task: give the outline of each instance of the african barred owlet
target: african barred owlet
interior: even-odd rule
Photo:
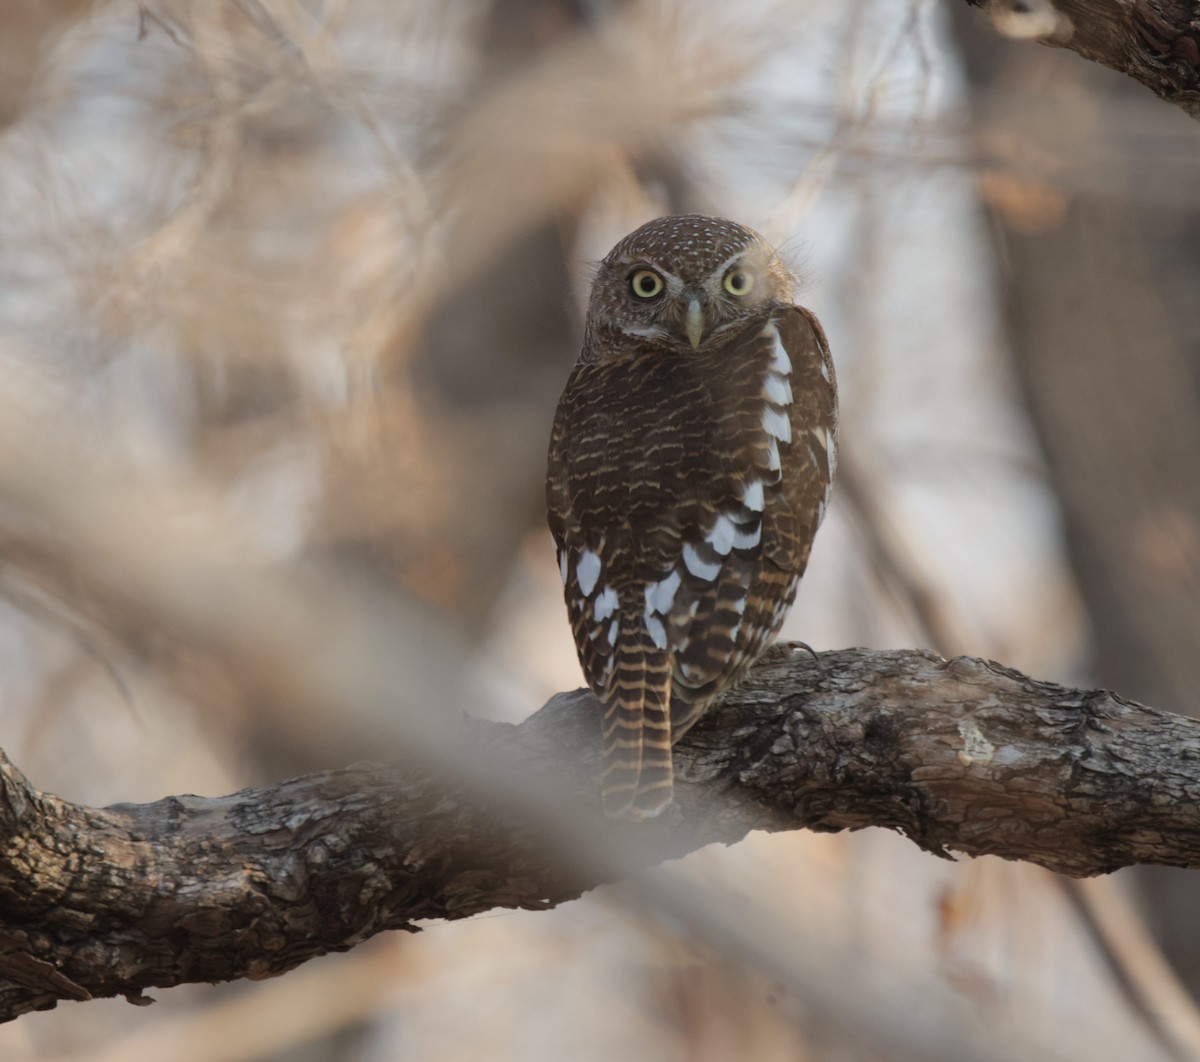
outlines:
[[[835,463],[837,404],[834,371],[822,329],[812,313],[793,304],[793,278],[773,248],[752,230],[721,218],[689,215],[658,218],[628,235],[603,259],[593,283],[583,345],[557,409],[549,451],[547,502],[572,629],[586,680],[603,705],[604,807],[610,815],[638,819],[658,814],[672,799],[672,747],[718,694],[738,679],[775,636],[793,599],[829,498]]]

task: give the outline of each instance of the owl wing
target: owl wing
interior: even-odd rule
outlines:
[[[672,720],[675,740],[693,723],[709,701],[757,658],[780,628],[806,565],[813,539],[827,506],[836,459],[837,418],[835,381],[827,344],[817,321],[807,310],[791,306],[739,341],[741,349],[724,352],[724,364],[741,367],[729,381],[728,432],[718,449],[723,458],[717,489],[683,532],[679,558],[647,597],[648,621],[663,623],[674,658]]]
[[[572,403],[570,382],[557,410],[550,440],[546,489],[548,523],[555,542],[560,573],[571,626],[584,675],[589,687],[598,693],[608,687],[612,678],[618,630],[616,592],[607,579],[601,580],[601,570],[610,568],[612,559],[603,545],[607,536],[601,533],[592,537],[585,533],[578,514],[579,505],[572,505],[573,496],[571,450]],[[576,382],[578,371],[572,375],[572,383]]]
[[[603,800],[608,815],[642,818],[662,810],[671,799],[671,730],[669,712],[672,668],[669,652],[645,627],[631,603],[634,559],[627,515],[646,484],[634,461],[623,465],[620,458],[639,433],[619,408],[612,419],[603,407],[620,396],[619,378],[602,366],[580,362],[574,370],[557,411],[551,437],[546,485],[548,521],[555,542],[570,623],[585,679],[601,701],[604,751]],[[633,420],[637,420],[638,404],[633,403]]]

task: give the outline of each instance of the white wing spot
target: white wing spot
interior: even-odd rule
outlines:
[[[810,455],[815,463],[821,463],[823,456],[827,463],[828,455],[814,442],[810,440],[809,447]]]
[[[830,384],[832,383],[828,358],[822,357],[820,369],[821,375],[825,382]]]
[[[709,565],[700,557],[694,546],[685,543],[682,554],[684,563],[690,573],[699,578],[708,581],[714,580],[720,572],[721,568],[720,561]]]
[[[597,623],[602,623],[616,612],[618,604],[618,596],[615,590],[610,586],[606,586],[596,599],[594,605],[594,618]]]
[[[681,577],[678,571],[673,571],[669,575],[659,582],[647,585],[645,592],[647,615],[655,612],[665,615],[669,612],[673,604],[675,594],[681,582]]]
[[[743,503],[748,510],[762,513],[764,506],[764,493],[762,480],[754,479],[746,485],[743,497]]]
[[[733,545],[737,530],[731,519],[726,514],[719,514],[713,527],[705,538],[720,556],[727,556]]]
[[[660,649],[665,649],[667,645],[667,637],[665,629],[661,621],[657,615],[650,614],[646,616],[646,629],[654,645]]]
[[[781,471],[781,463],[776,438],[770,437],[768,452],[768,470],[776,472]]]
[[[823,427],[810,428],[811,433],[818,441],[825,454],[830,473],[831,480],[836,471],[837,457],[837,450],[836,439]]]
[[[788,376],[792,370],[792,363],[784,347],[777,328],[774,324],[768,324],[763,331],[763,335],[774,337],[774,345],[770,369],[784,376]]]
[[[558,555],[560,575],[564,588],[566,586],[568,578],[568,559],[566,550],[561,550]]]
[[[601,564],[599,556],[593,551],[585,549],[582,553],[576,567],[576,575],[580,590],[585,597],[590,596],[596,585],[601,571]]]
[[[791,404],[793,400],[793,393],[789,381],[784,377],[773,372],[769,372],[764,379],[763,390],[763,397],[776,405],[785,406]]]
[[[613,619],[609,627],[608,634],[608,640],[610,645],[615,649],[617,642],[617,638],[619,630],[619,620]]]
[[[783,442],[790,443],[792,438],[790,422],[786,414],[778,411],[768,405],[763,411],[762,420],[762,426],[768,433]]]

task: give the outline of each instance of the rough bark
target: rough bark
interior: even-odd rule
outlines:
[[[579,798],[579,833],[600,849],[620,835],[627,865],[651,865],[715,842],[734,843],[751,830],[893,828],[932,853],[996,854],[1082,877],[1138,862],[1200,867],[1200,723],[1122,700],[1109,692],[1075,690],[1032,679],[994,663],[961,656],[948,662],[928,652],[847,650],[822,654],[818,665],[805,652],[776,650],[678,745],[678,801],[662,819],[634,826],[606,822],[597,811],[597,725],[590,693],[561,693],[522,725],[467,723],[468,746]],[[0,753],[0,1019],[55,1005],[58,1000],[123,995],[138,1003],[148,987],[276,975],[324,952],[346,950],[383,929],[415,929],[421,919],[461,919],[495,907],[542,909],[576,897],[607,876],[585,861],[563,857],[541,828],[477,793],[446,785],[429,771],[357,765],[217,798],[174,796],[150,804],[89,808],[40,793]]]
[[[1193,0],[967,0],[967,4],[985,9],[999,31],[1008,36],[1029,38],[1054,47],[1063,47],[1134,78],[1161,97],[1185,109],[1193,118],[1200,118],[1200,14]]]

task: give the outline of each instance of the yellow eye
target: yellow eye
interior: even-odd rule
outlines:
[[[630,288],[636,296],[646,299],[652,298],[660,294],[664,288],[663,278],[656,272],[646,269],[641,269],[632,274],[630,278]]]
[[[751,291],[754,285],[754,277],[751,273],[739,268],[734,268],[727,273],[723,282],[723,286],[728,293],[736,297],[743,297]]]

